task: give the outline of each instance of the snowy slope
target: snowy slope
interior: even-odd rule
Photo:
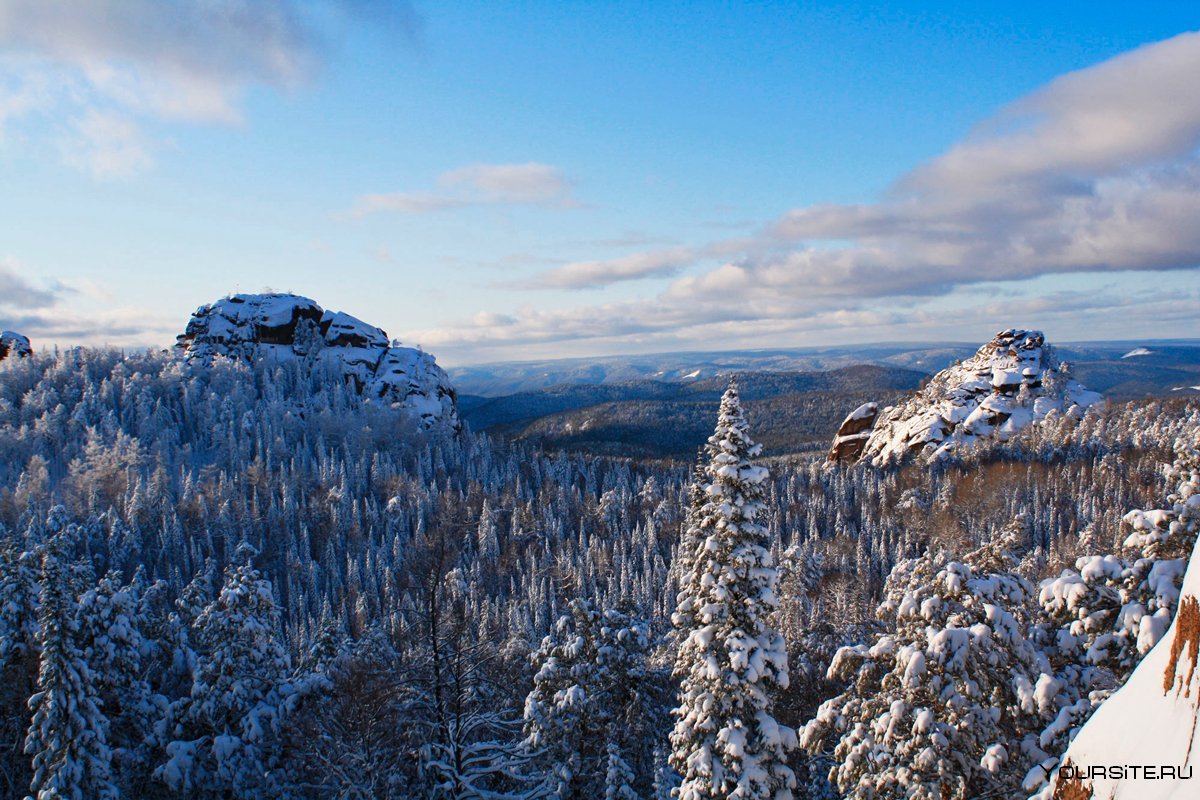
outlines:
[[[217,356],[246,360],[268,359],[286,361],[311,357],[333,365],[365,395],[418,415],[427,427],[442,423],[458,428],[456,396],[448,378],[430,354],[390,342],[385,332],[348,314],[323,310],[314,300],[291,294],[237,294],[198,308],[175,345],[189,361],[203,363]]]
[[[1086,800],[1093,797],[1108,800],[1189,800],[1200,796],[1200,671],[1197,667],[1197,653],[1200,646],[1200,545],[1198,541],[1184,581],[1178,613],[1165,638],[1156,645],[1134,671],[1125,685],[1102,705],[1082,729],[1066,753],[1064,768],[1056,774],[1049,797],[1059,800]],[[1097,775],[1092,769],[1100,765],[1154,767],[1154,777],[1128,773],[1115,778]],[[1177,771],[1170,777],[1162,775],[1164,765]],[[1192,769],[1188,780],[1174,777],[1188,769]]]
[[[23,335],[12,331],[0,331],[0,361],[11,355],[18,357],[28,356],[32,354],[32,348],[29,339]]]
[[[1122,687],[1101,705],[1072,742],[1050,784],[1036,796],[1036,800],[1089,800],[1177,800],[1200,797],[1200,614],[1200,541],[1195,543],[1181,587],[1175,619],[1167,631],[1134,670]],[[1197,467],[1197,448],[1190,448],[1191,458],[1179,460],[1167,476],[1181,479],[1169,509],[1131,512],[1126,518],[1142,536],[1163,538],[1195,534],[1200,527],[1200,471]],[[1121,767],[1119,774],[1113,776],[1111,767]],[[1095,769],[1105,767],[1102,775]]]
[[[934,375],[929,384],[906,402],[881,411],[859,458],[880,465],[916,454],[935,459],[962,444],[989,437],[1006,439],[1030,424],[1042,420],[1051,412],[1076,413],[1101,399],[1099,394],[1088,390],[1069,377],[1069,371],[1057,362],[1040,331],[1009,329],[998,333],[972,357]]]

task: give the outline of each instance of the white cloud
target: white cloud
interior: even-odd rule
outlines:
[[[131,118],[116,113],[90,109],[72,123],[74,135],[66,137],[60,142],[65,162],[90,172],[97,178],[127,177],[153,165],[153,160],[141,129]]]
[[[57,303],[63,293],[69,290],[58,284],[48,287],[37,287],[24,276],[29,272],[20,261],[11,257],[0,257],[0,313],[11,315],[29,310],[46,308]]]
[[[52,343],[75,344],[83,341],[121,346],[153,346],[172,340],[179,327],[179,321],[135,307],[116,305],[112,292],[88,278],[68,283],[55,281],[36,283],[25,277],[33,271],[26,265],[11,256],[0,256],[0,329],[17,331],[30,337],[35,347]]]
[[[438,176],[439,191],[402,192],[365,194],[357,198],[349,214],[355,218],[381,212],[419,213],[483,205],[528,205],[555,208],[574,208],[579,206],[573,195],[570,182],[558,167],[533,162],[524,164],[476,164],[445,172]]]
[[[439,181],[449,187],[461,187],[485,201],[503,203],[524,203],[569,206],[574,204],[569,183],[561,171],[553,166],[537,163],[526,164],[472,165],[448,172],[441,176]]]
[[[0,4],[0,137],[14,121],[42,116],[44,122],[67,118],[66,139],[76,136],[83,127],[107,142],[93,158],[68,157],[68,162],[103,176],[127,174],[150,165],[143,123],[153,120],[227,124],[241,120],[240,100],[248,88],[258,85],[285,90],[303,85],[318,70],[327,43],[316,32],[316,20],[332,21],[363,16],[412,38],[420,21],[406,2],[382,4],[368,0],[175,0],[169,3],[154,0],[3,0]]]
[[[770,235],[784,241],[840,240],[850,245],[800,251],[780,261],[750,264],[751,270],[769,280],[781,270],[829,295],[938,290],[956,284],[1058,273],[1192,268],[1200,264],[1200,231],[1191,223],[1200,207],[1200,97],[1193,88],[1200,70],[1200,33],[1189,33],[1126,53],[1102,64],[1063,76],[1005,109],[948,152],[899,180],[889,198],[875,205],[818,206],[790,211],[771,228]]]
[[[461,207],[470,203],[465,199],[425,192],[398,192],[396,193],[375,193],[362,195],[356,200],[350,216],[360,217],[382,212],[411,213],[416,214]]]
[[[547,271],[529,280],[510,283],[514,288],[540,289],[577,289],[602,287],[616,282],[674,275],[695,260],[696,252],[689,248],[670,248],[666,249],[634,254],[614,259],[573,262]]]

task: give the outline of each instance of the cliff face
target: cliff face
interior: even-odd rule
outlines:
[[[32,349],[30,341],[26,336],[12,331],[1,331],[0,336],[0,360],[10,357],[26,357],[32,355]]]
[[[389,342],[386,332],[343,312],[326,311],[312,299],[290,294],[238,294],[198,308],[175,345],[187,360],[203,364],[218,356],[249,361],[263,359],[286,361],[312,357],[333,366],[365,396],[418,415],[426,427],[443,424],[459,428],[455,393],[448,378],[430,354]]]
[[[962,444],[985,438],[1006,439],[1025,427],[1040,421],[1053,412],[1075,414],[1102,399],[1070,378],[1068,367],[1058,363],[1040,331],[1010,329],[998,333],[971,358],[937,373],[924,388],[902,404],[881,410],[869,426],[851,432],[840,430],[831,451],[831,460],[863,459],[879,465],[915,456],[934,459]],[[842,428],[850,427],[862,407],[848,417]]]

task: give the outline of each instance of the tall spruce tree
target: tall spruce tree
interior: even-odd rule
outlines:
[[[120,796],[112,780],[110,750],[107,740],[109,724],[100,707],[100,699],[93,675],[78,641],[75,594],[62,562],[64,556],[57,537],[43,552],[40,584],[39,639],[41,654],[36,693],[28,700],[33,716],[25,744],[25,752],[32,756],[33,775],[29,795],[36,800],[103,800]]]
[[[683,779],[673,796],[681,800],[790,800],[796,781],[785,760],[787,751],[795,746],[795,731],[777,723],[771,713],[772,691],[788,686],[788,667],[784,640],[769,619],[777,604],[775,589],[777,574],[767,543],[767,530],[760,522],[768,470],[751,462],[762,449],[750,439],[735,380],[722,397],[716,430],[707,443],[708,464],[702,505],[689,516],[692,526],[683,539],[695,543],[694,552],[682,554],[690,568],[683,578],[674,623],[682,629],[674,673],[682,682],[673,733],[671,762]]]

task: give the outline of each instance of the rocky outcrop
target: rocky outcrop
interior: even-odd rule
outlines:
[[[878,404],[870,402],[860,406],[850,413],[840,425],[836,434],[827,459],[830,462],[843,462],[856,460],[861,455],[871,434],[878,412]]]
[[[1,331],[0,336],[0,360],[10,357],[29,357],[33,352],[30,341],[26,336],[12,331]]]
[[[856,457],[880,465],[916,456],[934,460],[961,445],[987,438],[1007,439],[1028,425],[1042,421],[1051,413],[1077,415],[1102,398],[1071,379],[1068,365],[1059,363],[1039,331],[1011,329],[999,332],[972,357],[935,375],[924,388],[904,403],[881,410]],[[858,448],[852,439],[846,449]]]
[[[440,423],[459,429],[455,393],[448,378],[430,354],[389,341],[386,332],[343,312],[326,311],[311,299],[291,294],[237,294],[198,308],[175,345],[188,361],[204,363],[218,357],[249,361],[265,360],[286,361],[304,359],[332,365],[366,397],[416,414],[428,428]]]

